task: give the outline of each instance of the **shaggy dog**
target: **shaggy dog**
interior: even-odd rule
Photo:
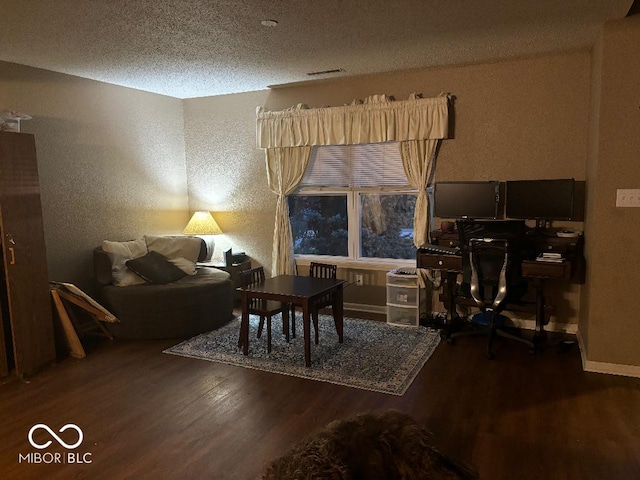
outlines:
[[[352,419],[333,422],[315,435],[295,447],[286,455],[270,463],[263,473],[262,480],[301,480],[305,479],[330,480],[380,480],[384,479],[403,480],[423,480],[432,479],[445,480],[478,479],[477,475],[469,468],[446,458],[431,445],[431,434],[411,417],[398,411],[391,410],[361,414]]]

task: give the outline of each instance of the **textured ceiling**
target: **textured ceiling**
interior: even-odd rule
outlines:
[[[188,98],[260,90],[275,85],[301,82],[312,79],[385,72],[424,67],[480,62],[590,47],[603,23],[608,19],[625,17],[633,0],[211,0],[0,0],[0,60],[27,65],[180,98]],[[259,22],[265,18],[279,21],[277,27],[264,27]],[[345,71],[310,77],[307,73],[334,69]]]

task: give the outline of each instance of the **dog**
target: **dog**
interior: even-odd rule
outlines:
[[[302,480],[306,479],[323,480],[467,480],[480,478],[471,468],[446,457],[432,446],[432,434],[409,416],[395,409],[361,414],[351,419],[334,421],[313,436],[294,447],[290,452],[268,464],[262,475],[262,480]]]

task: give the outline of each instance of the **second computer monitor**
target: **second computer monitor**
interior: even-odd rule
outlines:
[[[541,221],[560,220],[572,220],[574,203],[574,179],[541,179],[537,180],[506,181],[506,218],[537,220]]]

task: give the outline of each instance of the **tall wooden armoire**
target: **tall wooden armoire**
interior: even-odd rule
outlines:
[[[55,360],[55,344],[46,256],[34,135],[0,131],[0,231],[1,237],[0,300],[2,327],[0,331],[0,378],[14,371],[20,377],[30,375],[46,364]]]

